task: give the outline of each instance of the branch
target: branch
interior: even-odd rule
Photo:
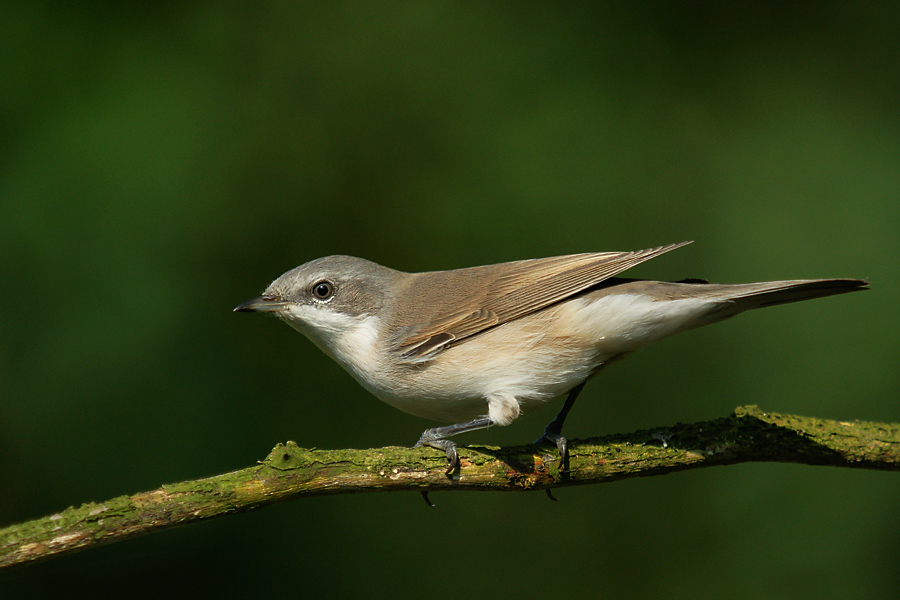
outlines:
[[[366,450],[311,450],[298,447],[294,442],[279,445],[258,465],[218,476],[163,486],[156,490],[84,505],[0,530],[0,567],[30,562],[197,521],[255,509],[283,500],[330,494],[387,491],[436,491],[440,490],[521,491],[614,481],[639,476],[660,475],[688,469],[748,462],[785,462],[900,471],[900,424],[837,421],[761,412],[756,406],[738,407],[732,416],[712,421],[570,442],[570,471],[560,472],[557,450],[549,445],[501,448],[478,446],[459,449],[462,476],[447,477],[445,454],[429,449],[385,448]]]

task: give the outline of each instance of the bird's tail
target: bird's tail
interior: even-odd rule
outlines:
[[[771,306],[868,289],[868,281],[855,279],[818,279],[814,280],[794,280],[720,286],[728,299],[742,305],[743,310]]]
[[[697,316],[691,327],[695,327],[727,319],[749,310],[868,289],[868,281],[856,279],[819,279],[815,280],[794,280],[739,284],[723,284],[683,283],[681,289],[687,296],[705,299],[706,309]]]
[[[601,338],[605,344],[621,351],[628,352],[677,333],[728,319],[748,310],[867,289],[868,282],[856,279],[829,279],[777,281],[741,284],[712,284],[703,280],[687,279],[676,282],[658,282],[642,280],[617,280],[611,285],[592,293],[597,303],[590,305],[597,307],[608,326]]]

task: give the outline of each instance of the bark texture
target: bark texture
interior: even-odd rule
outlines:
[[[445,453],[434,450],[393,447],[365,450],[307,450],[291,442],[277,445],[258,465],[213,477],[167,485],[155,490],[84,505],[0,530],[0,567],[31,562],[196,521],[259,508],[272,503],[302,497],[330,494],[395,491],[523,491],[606,482],[638,476],[660,475],[688,469],[746,462],[783,462],[887,470],[900,470],[900,424],[839,421],[763,412],[754,406],[740,407],[728,418],[584,440],[571,440],[569,470],[561,470],[556,449],[548,445],[501,448],[482,446],[460,447],[461,472],[447,476]]]

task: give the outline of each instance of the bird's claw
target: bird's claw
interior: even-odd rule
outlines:
[[[448,466],[445,472],[448,475],[453,474],[452,473],[461,469],[461,465],[455,444],[446,448],[445,450],[448,461]]]
[[[448,462],[448,466],[445,472],[448,476],[462,467],[458,456],[457,447],[455,443],[449,440],[443,439],[436,439],[430,440],[423,437],[413,446],[416,448],[426,446],[445,451]]]
[[[557,447],[560,458],[561,472],[567,472],[569,469],[569,460],[568,443],[567,439],[560,434],[552,431],[545,431],[543,435],[534,443],[539,444],[546,442],[553,443]]]
[[[541,444],[546,442],[553,443],[557,447],[560,458],[560,474],[567,474],[569,471],[569,464],[568,441],[559,433],[547,429],[542,436],[534,444]],[[558,501],[549,487],[545,491],[548,498],[553,501]]]

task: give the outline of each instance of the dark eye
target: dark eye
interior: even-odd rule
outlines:
[[[314,297],[319,300],[327,300],[333,295],[334,291],[334,287],[330,282],[326,281],[322,281],[315,284],[312,289]]]

